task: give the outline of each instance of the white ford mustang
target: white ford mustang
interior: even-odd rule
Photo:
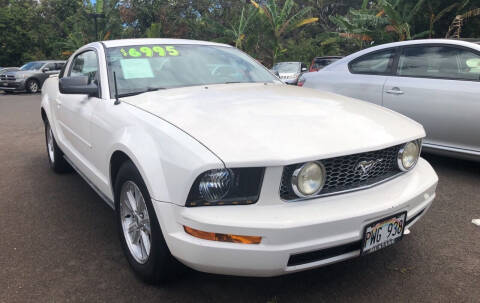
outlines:
[[[137,39],[90,43],[72,54],[62,74],[47,79],[42,90],[41,113],[45,126],[48,157],[52,170],[61,173],[74,168],[115,211],[123,249],[133,270],[145,281],[156,283],[169,278],[176,272],[179,261],[195,269],[213,273],[249,276],[272,276],[313,268],[375,251],[399,241],[407,229],[426,212],[435,196],[437,177],[433,169],[420,155],[422,139],[425,135],[423,127],[410,119],[384,108],[338,95],[285,85],[252,58],[228,45],[196,41],[164,39]]]

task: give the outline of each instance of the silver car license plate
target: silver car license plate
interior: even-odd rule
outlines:
[[[362,248],[362,254],[367,254],[378,250],[391,245],[395,243],[401,239],[403,235],[406,219],[407,212],[403,212],[393,216],[382,219],[366,226],[364,233],[364,236]]]

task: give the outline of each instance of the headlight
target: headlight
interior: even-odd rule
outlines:
[[[215,169],[207,171],[198,176],[191,188],[186,203],[186,207],[201,206],[226,205],[252,204],[258,201],[259,196],[264,173],[264,168],[234,168],[230,169]]]
[[[421,147],[421,140],[415,140],[417,141],[412,141],[405,144],[399,151],[397,159],[398,165],[401,171],[407,171],[414,167],[417,162],[420,155]]]
[[[225,197],[230,189],[233,179],[233,172],[228,169],[215,169],[207,172],[203,174],[200,180],[199,185],[199,191],[202,196],[206,201],[211,202],[216,202],[220,200]]]
[[[323,187],[325,183],[325,169],[323,165],[319,162],[308,162],[303,165],[295,170],[292,176],[291,183],[292,181],[292,187],[295,193],[300,197],[305,197],[314,195],[320,192]]]

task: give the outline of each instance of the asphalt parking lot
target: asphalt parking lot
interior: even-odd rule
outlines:
[[[139,281],[130,270],[121,250],[115,227],[113,212],[77,174],[56,175],[48,167],[42,122],[40,116],[40,95],[4,95],[0,94],[0,302],[189,302],[365,302],[380,301],[403,302],[480,302],[480,228],[471,223],[472,218],[480,218],[480,163],[425,155],[439,174],[440,181],[435,202],[431,209],[403,240],[396,245],[367,256],[306,272],[275,278],[243,278],[214,275],[191,271],[178,281],[161,287],[148,286]]]

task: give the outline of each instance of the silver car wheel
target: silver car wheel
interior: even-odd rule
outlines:
[[[36,93],[38,90],[38,83],[35,81],[30,81],[29,84],[29,91],[32,93]]]
[[[51,162],[52,163],[54,163],[55,159],[54,149],[53,134],[51,127],[47,123],[47,145],[48,155]]]
[[[149,257],[151,249],[151,229],[148,211],[143,195],[137,185],[131,181],[127,181],[122,186],[120,196],[120,212],[122,228],[124,237],[130,252],[133,257],[138,263],[142,264],[146,263]]]

